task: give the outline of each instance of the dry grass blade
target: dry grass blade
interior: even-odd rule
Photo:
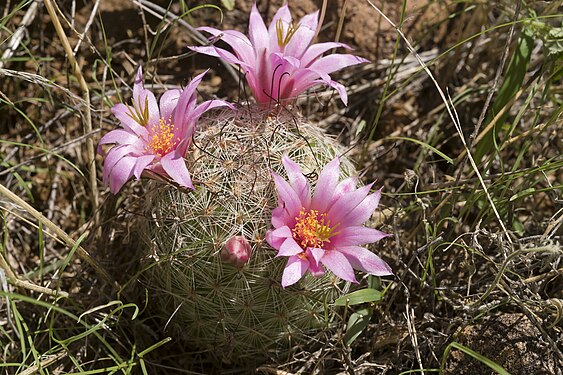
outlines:
[[[53,355],[46,356],[46,358],[42,358],[39,364],[32,366],[25,370],[18,374],[21,375],[30,375],[38,373],[40,373],[42,369],[43,369],[64,358],[67,356],[67,352],[62,352],[57,354]]]
[[[73,69],[83,93],[83,98],[86,103],[85,109],[84,128],[84,133],[88,134],[92,133],[92,123],[90,107],[90,91],[82,73],[81,68],[75,58],[71,46],[59,20],[51,0],[44,0],[44,3],[60,40],[63,45],[66,55]],[[98,187],[96,173],[94,144],[92,138],[86,138],[86,145],[88,160],[88,164],[89,178],[93,211],[96,212],[99,204],[98,199]]]
[[[196,40],[204,45],[208,43],[207,38],[192,26],[181,18],[158,5],[150,1],[146,0],[133,0],[134,3],[138,5],[144,10],[148,13],[156,17],[162,18],[165,17],[170,21],[177,22],[188,30],[194,36]],[[228,63],[226,61],[220,60],[220,61],[231,76],[234,79],[238,81],[239,76],[235,69]]]
[[[103,268],[82,246],[78,246],[76,242],[65,232],[26,202],[1,184],[0,185],[0,194],[4,196],[27,211],[31,215],[63,240],[67,245],[72,247],[77,246],[77,250],[77,254],[93,268],[102,279],[110,285],[115,285],[112,281],[112,279],[109,275]]]
[[[475,307],[481,304],[490,294],[497,286],[504,274],[509,262],[521,255],[527,253],[547,253],[558,254],[563,255],[563,251],[559,247],[553,246],[545,246],[543,247],[534,248],[526,249],[522,249],[512,252],[506,259],[500,268],[493,282],[485,292],[481,295],[479,299],[472,304],[472,307]]]
[[[13,271],[9,265],[4,258],[5,257],[0,253],[0,270],[4,270],[8,279],[15,287],[22,288],[44,294],[56,297],[60,296],[61,297],[68,298],[69,294],[64,291],[55,290],[35,284],[31,282],[24,280],[20,279]]]
[[[33,22],[36,16],[40,1],[34,1],[29,7],[21,21],[20,27],[13,34],[5,50],[0,59],[0,69],[2,69],[7,61],[11,58],[15,50],[17,50],[25,33],[26,28]]]
[[[417,53],[401,30],[383,13],[369,0],[367,0],[370,5],[399,33],[405,42],[409,50],[416,58],[419,63],[428,75],[437,89],[451,119],[454,124],[465,149],[468,157],[473,168],[478,177],[482,187],[499,223],[508,242],[512,244],[512,239],[499,213],[486,185],[472,156],[463,134],[459,120],[452,103],[450,99],[446,97],[443,91],[427,66]]]

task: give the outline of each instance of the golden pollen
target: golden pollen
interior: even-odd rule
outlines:
[[[320,214],[317,210],[306,210],[302,208],[299,214],[295,219],[296,223],[292,231],[293,233],[293,237],[304,249],[308,247],[318,248],[322,248],[325,242],[330,242],[330,238],[339,233],[334,231],[339,224],[332,226],[330,220],[326,220],[327,213]]]
[[[285,47],[289,42],[300,26],[300,24],[294,25],[293,22],[288,25],[288,28],[286,33],[284,33],[284,28],[283,21],[279,18],[276,22],[276,32],[277,36],[278,44],[281,47]]]
[[[167,120],[160,118],[158,125],[153,126],[150,130],[150,138],[145,148],[145,150],[162,157],[175,149],[180,140],[178,137],[174,138],[174,126],[171,117]]]

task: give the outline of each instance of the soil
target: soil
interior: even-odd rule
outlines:
[[[535,325],[523,314],[502,314],[497,316],[487,318],[478,324],[465,327],[461,332],[457,340],[461,344],[495,362],[501,366],[512,375],[538,375],[548,374],[561,375],[563,370],[554,353],[549,350],[549,344],[541,340],[541,333]],[[450,354],[447,364],[445,373],[449,375],[467,375],[480,374],[485,375],[498,373],[476,359],[458,350],[453,350]]]

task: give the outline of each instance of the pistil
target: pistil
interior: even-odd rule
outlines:
[[[139,108],[136,104],[134,99],[132,99],[132,106],[127,106],[129,111],[128,116],[132,118],[134,121],[143,126],[147,126],[149,117],[149,112],[148,97],[145,97],[144,107],[140,102],[139,104]]]
[[[278,43],[279,47],[285,47],[290,41],[293,36],[299,28],[301,24],[294,25],[293,22],[288,25],[287,33],[284,33],[284,25],[282,20],[278,19],[276,23],[276,31]]]
[[[151,153],[156,154],[162,157],[175,149],[180,140],[177,136],[175,139],[174,130],[174,125],[171,118],[167,120],[160,118],[158,124],[150,128],[150,138],[146,146],[145,150]]]
[[[306,210],[303,208],[295,219],[296,223],[293,229],[293,237],[304,249],[308,247],[319,248],[323,248],[324,242],[330,242],[330,238],[337,234],[334,229],[340,224],[331,225],[330,220],[326,220],[326,213],[320,213],[316,210]]]

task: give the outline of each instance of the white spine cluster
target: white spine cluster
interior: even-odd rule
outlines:
[[[183,338],[190,341],[199,349],[209,351],[224,360],[247,362],[266,356],[270,350],[277,351],[329,324],[328,306],[339,293],[336,278],[329,273],[320,279],[308,275],[296,286],[282,290],[280,283],[286,259],[275,258],[276,252],[264,240],[265,233],[271,226],[271,210],[277,206],[277,197],[271,175],[272,171],[284,175],[280,157],[286,153],[309,173],[313,182],[324,165],[342,152],[337,143],[318,128],[294,117],[278,115],[265,118],[262,114],[243,109],[237,112],[228,111],[212,119],[201,121],[188,157],[188,165],[196,186],[195,192],[183,192],[170,186],[151,184],[143,229],[147,265],[144,279],[150,291],[152,302],[161,306],[164,316]],[[251,259],[241,268],[221,261],[221,249],[232,236],[244,236],[252,246]],[[355,174],[352,165],[344,159],[341,166],[346,175]]]

